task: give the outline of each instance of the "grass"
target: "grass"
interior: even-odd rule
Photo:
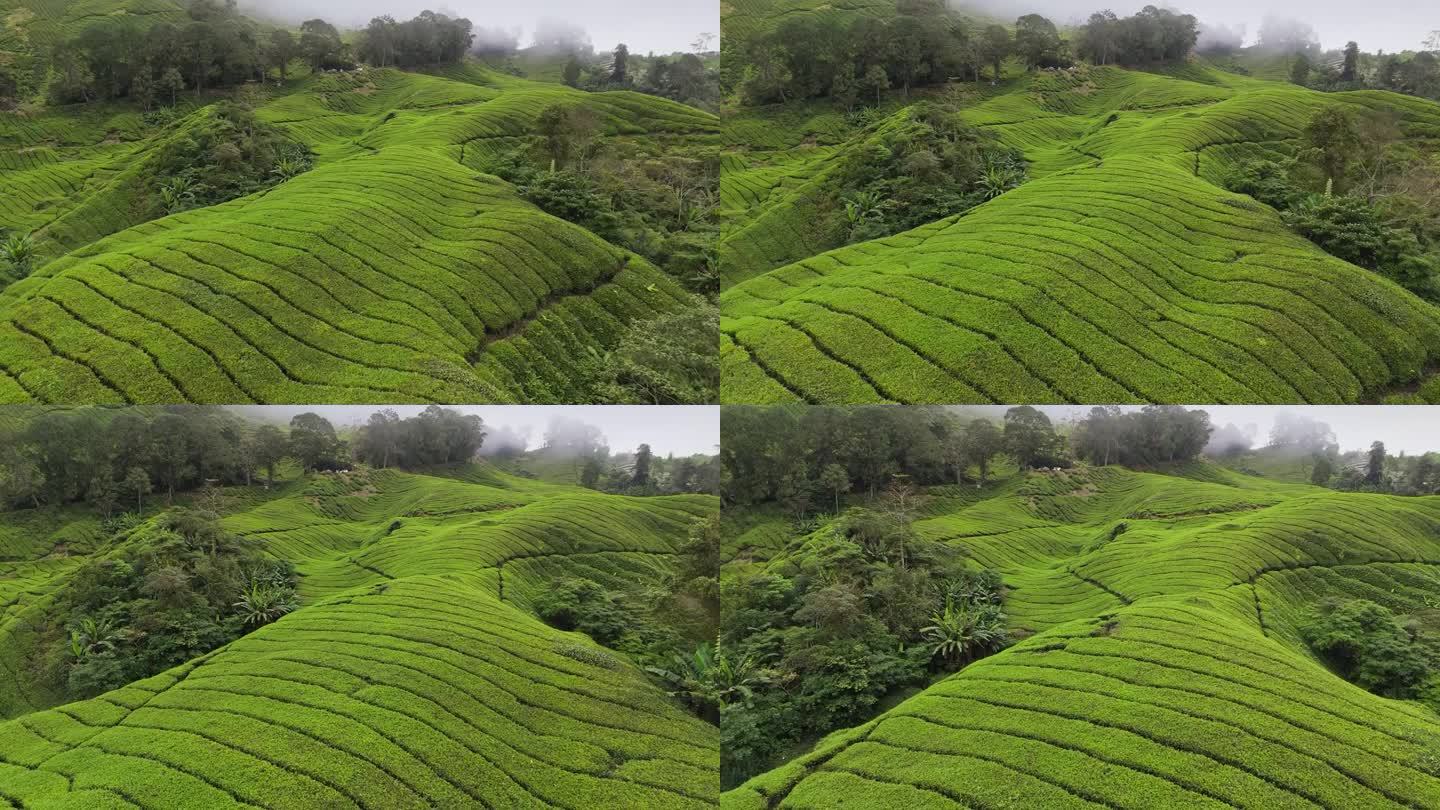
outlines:
[[[536,144],[535,120],[553,104],[576,103],[594,109],[607,138],[703,145],[717,137],[716,117],[670,101],[633,92],[587,93],[464,65],[434,76],[387,70],[306,76],[283,89],[258,92],[257,115],[315,154],[316,167],[284,184],[223,204],[143,222],[140,200],[149,193],[147,161],[208,113],[199,109],[159,132],[144,126],[136,109],[118,104],[48,109],[32,116],[0,115],[0,216],[8,227],[36,233],[43,259],[30,277],[0,289],[0,402],[558,402],[584,399],[582,361],[615,345],[628,324],[687,305],[683,288],[647,260],[536,208],[484,167],[499,153]]]
[[[894,236],[851,245],[832,228],[838,174],[896,114],[861,129],[820,102],[739,109],[725,124],[730,149],[722,166],[722,359],[724,402],[1296,402],[1351,403],[1398,395],[1425,400],[1435,387],[1427,377],[1440,345],[1440,309],[1374,273],[1334,258],[1288,230],[1270,208],[1220,187],[1229,171],[1245,159],[1293,152],[1309,115],[1326,105],[1395,110],[1408,140],[1432,142],[1440,128],[1440,104],[1377,91],[1325,94],[1194,64],[1158,73],[1103,67],[1009,78],[996,87],[953,84],[927,93],[957,108],[961,117],[1025,153],[1031,180],[974,210]]]
[[[54,706],[4,703],[11,721],[0,723],[0,798],[25,807],[172,807],[177,805],[294,807],[705,806],[716,802],[718,747],[716,730],[669,700],[623,655],[604,651],[584,636],[554,630],[529,613],[530,600],[556,578],[578,575],[624,583],[661,574],[694,520],[717,509],[714,497],[624,498],[475,467],[466,474],[427,475],[371,470],[299,480],[225,518],[229,530],[261,540],[269,553],[298,565],[303,605],[296,612],[176,669],[86,701]],[[8,556],[35,560],[63,542],[79,553],[95,532],[95,519],[72,513],[4,515],[0,537]],[[23,563],[2,562],[0,569],[30,579],[26,605],[36,605],[44,581]],[[8,604],[0,626],[0,654],[20,650],[4,633],[12,627]]]
[[[1440,577],[1440,499],[1345,493],[1257,478],[1200,463],[1161,474],[1103,467],[1016,476],[963,502],[945,497],[914,525],[922,536],[965,547],[977,562],[1000,570],[1009,589],[1004,606],[1019,642],[946,678],[863,726],[834,733],[809,753],[722,795],[722,807],[896,806],[1195,807],[1412,807],[1440,803],[1440,770],[1433,755],[1440,715],[1422,703],[1381,698],[1339,679],[1309,652],[1297,629],[1326,597],[1374,599],[1405,615],[1430,616]],[[726,526],[754,532],[750,524],[736,516]]]

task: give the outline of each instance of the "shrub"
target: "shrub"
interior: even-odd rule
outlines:
[[[1328,601],[1323,604],[1312,622],[1302,629],[1302,636],[1315,652],[1342,677],[1379,695],[1395,698],[1414,698],[1420,687],[1430,675],[1435,664],[1427,650],[1388,608],[1367,600],[1351,600],[1343,602]]]

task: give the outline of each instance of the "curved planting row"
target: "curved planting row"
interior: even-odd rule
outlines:
[[[21,716],[0,726],[0,798],[22,807],[488,807],[703,807],[716,802],[718,745],[715,729],[668,700],[624,657],[541,623],[528,611],[528,597],[558,576],[654,577],[661,564],[632,561],[674,553],[693,520],[715,511],[713,497],[629,499],[487,473],[488,484],[385,471],[317,477],[303,488],[226,519],[228,525],[299,565],[306,602],[299,610],[185,666],[89,700]],[[353,582],[312,588],[313,573],[347,560],[360,575]],[[471,494],[473,512],[458,511],[464,490]],[[502,566],[511,592],[501,591]]]
[[[1141,496],[1203,494],[1215,483],[1107,469],[1088,482],[1097,502],[1110,504],[1049,528],[1021,529],[951,541],[998,555],[976,559],[1001,571],[1009,588],[1004,605],[1013,627],[1034,635],[951,676],[862,727],[830,736],[810,754],[724,794],[721,806],[734,809],[856,805],[1108,807],[1423,807],[1440,803],[1439,716],[1419,703],[1382,699],[1341,680],[1310,655],[1295,633],[1296,622],[1324,596],[1374,598],[1410,610],[1434,597],[1440,563],[1413,561],[1440,555],[1440,499],[1349,495],[1228,475],[1241,510],[1135,520],[1130,513]],[[960,512],[1008,508],[1024,515],[1063,495],[1054,475],[1034,474],[1021,485]],[[916,524],[923,534],[946,520],[942,516]],[[1245,500],[1263,500],[1268,489],[1274,503],[1256,507]],[[1129,529],[1111,537],[1107,530],[1120,522]]]
[[[522,200],[511,185],[463,165],[465,144],[488,136],[531,137],[537,117],[551,103],[578,102],[595,108],[615,136],[704,136],[717,130],[715,117],[663,99],[631,93],[592,94],[505,77],[490,87],[429,76],[373,71],[308,79],[297,92],[262,107],[259,114],[316,152],[318,167],[261,194],[131,227],[129,203],[139,168],[128,168],[55,222],[49,236],[74,249],[4,290],[0,303],[0,401],[213,402],[575,401],[584,396],[578,363],[618,341],[628,323],[686,305],[686,292],[656,266]]]
[[[723,402],[1354,402],[1418,379],[1440,354],[1440,310],[1374,273],[1337,260],[1288,230],[1269,208],[1214,185],[1239,160],[1292,148],[1310,114],[1328,102],[1396,110],[1406,134],[1422,138],[1440,123],[1440,107],[1420,100],[1367,92],[1331,96],[1239,78],[1215,84],[1104,67],[1081,75],[1045,74],[964,110],[961,115],[1027,153],[1033,180],[979,208],[907,233],[799,258],[826,238],[810,232],[819,218],[810,210],[838,157],[800,166],[784,196],[772,194],[730,223],[722,244],[730,287],[722,296]],[[764,193],[761,177],[737,159],[726,164],[732,202]]]

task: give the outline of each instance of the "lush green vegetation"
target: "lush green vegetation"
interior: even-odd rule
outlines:
[[[755,0],[726,5],[740,35],[728,45],[726,140],[721,179],[721,363],[725,403],[992,402],[1440,402],[1440,383],[1434,376],[1440,313],[1432,299],[1436,250],[1433,181],[1440,108],[1433,102],[1375,89],[1325,93],[1227,69],[1219,56],[1190,53],[1196,28],[1188,15],[1154,11],[1061,33],[1035,19],[1000,28],[1011,44],[996,64],[975,61],[972,47],[994,21],[947,12],[925,3],[779,4]],[[885,171],[898,213],[907,183],[923,186],[929,160],[906,166],[907,150],[886,137],[940,117],[980,134],[990,153],[1015,155],[1024,176],[962,204],[923,208],[878,228],[848,228],[848,217],[870,221],[861,189],[844,185],[848,166]],[[932,62],[907,93],[897,80],[857,94],[835,91],[835,79],[901,53]],[[1296,205],[1225,188],[1257,161],[1277,165]],[[901,28],[929,38],[894,51],[875,46],[852,32]],[[1335,118],[1352,122],[1365,148],[1348,148]],[[778,76],[804,89],[752,91]],[[918,15],[945,16],[918,26],[905,21]]]
[[[45,103],[44,86],[26,86],[18,110],[0,113],[0,248],[0,402],[707,402],[716,400],[716,349],[693,339],[697,330],[715,331],[717,116],[661,97],[618,88],[591,92],[511,75],[457,54],[469,46],[469,22],[430,14],[402,24],[378,20],[371,35],[346,38],[318,19],[296,31],[272,30],[217,2],[141,10],[121,1],[83,14],[30,0],[9,8],[23,48],[42,77],[57,46],[106,84],[75,104]],[[227,46],[206,50],[166,45],[167,31],[201,34]],[[179,91],[146,95],[145,82],[172,71],[163,54],[186,79]],[[663,330],[675,333],[677,351],[663,356],[649,346]],[[574,154],[555,160],[556,139],[575,145]]]
[[[947,443],[946,424],[974,425],[948,412],[924,409],[725,409],[726,481],[773,463],[768,456],[799,452],[792,465],[818,467],[823,454],[844,446],[839,465],[886,457],[910,507],[904,533],[856,531],[856,524],[895,515],[895,494],[872,496],[862,487],[821,500],[802,517],[766,498],[728,502],[722,525],[722,636],[748,668],[747,689],[734,692],[722,714],[723,807],[904,806],[1186,807],[1427,806],[1440,800],[1437,606],[1440,602],[1440,498],[1341,492],[1240,474],[1200,459],[1151,462],[1168,437],[1210,434],[1204,412],[1153,407],[1124,418],[1100,408],[1081,425],[1056,426],[1060,453],[1094,452],[1099,436],[1117,437],[1116,455],[1147,469],[1083,462],[1024,470],[1011,461],[983,486],[974,461],[962,468],[962,483],[919,485]],[[917,639],[878,639],[901,616],[917,622],[942,598],[933,560],[947,558],[976,584],[961,590],[998,613],[1007,644],[989,642],[974,606],[929,618]],[[838,445],[789,438],[805,424],[805,410],[829,422]],[[937,653],[947,674],[931,682],[904,662]],[[978,655],[948,659],[945,638],[973,638]],[[883,451],[860,450],[904,422],[910,428]],[[731,436],[763,432],[738,451],[728,447]],[[826,679],[806,665],[840,667],[845,674]],[[827,644],[827,633],[851,632],[849,646]],[[916,578],[921,587],[890,589],[901,575]],[[1292,424],[1281,435],[1297,439],[1307,428]],[[858,705],[840,699],[857,693],[873,699]],[[792,702],[807,709],[781,715]]]
[[[407,472],[364,466],[305,474],[288,450],[274,486],[227,484],[178,495],[171,509],[147,498],[144,511],[105,523],[85,504],[0,511],[0,769],[0,794],[8,804],[27,807],[178,806],[364,807],[487,806],[714,806],[719,732],[702,718],[701,683],[678,684],[645,668],[672,671],[674,655],[707,657],[715,626],[716,498],[702,494],[626,497],[504,472],[494,465],[461,461]],[[566,594],[582,594],[586,617],[598,591],[620,604],[652,591],[669,601],[648,604],[645,646],[614,639],[597,620],[570,626],[549,608]],[[313,420],[298,420],[288,433],[297,454],[321,432]],[[428,412],[403,441],[403,457],[430,441]]]

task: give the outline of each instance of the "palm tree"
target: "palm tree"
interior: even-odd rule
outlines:
[[[245,624],[258,626],[270,623],[295,610],[298,606],[293,589],[270,580],[252,577],[241,594],[240,600],[234,603]]]
[[[284,182],[304,172],[309,168],[306,162],[302,159],[290,156],[282,156],[276,162],[271,172]]]
[[[167,213],[172,214],[185,210],[193,204],[195,196],[192,183],[188,178],[177,177],[167,183],[163,183],[159,189],[159,195]]]
[[[958,602],[947,596],[944,611],[931,615],[932,624],[921,629],[921,633],[931,648],[932,658],[939,657],[958,668],[973,659],[976,653],[1001,647],[1008,641],[1008,633],[1004,627],[1005,616],[996,605],[977,605],[964,601]]]
[[[1018,185],[1020,177],[1017,171],[1012,167],[998,163],[992,163],[981,176],[978,182],[983,197],[987,200],[997,197]]]
[[[849,230],[852,235],[861,224],[881,218],[888,203],[878,191],[868,190],[861,190],[851,194],[844,201],[847,222]]]
[[[726,654],[718,644],[713,652],[709,643],[702,643],[691,655],[673,654],[670,667],[646,667],[647,671],[659,677],[672,687],[668,694],[684,701],[701,716],[713,723],[719,723],[719,709],[729,704],[747,702],[754,696],[754,688],[768,681],[768,676],[751,655],[747,655],[737,659]]]
[[[84,658],[90,654],[108,651],[114,647],[115,627],[113,620],[106,618],[84,617],[76,626],[71,628],[69,646],[73,657],[78,660]]]
[[[36,255],[36,247],[32,236],[28,234],[11,234],[0,246],[0,256],[7,261],[18,276],[23,277],[29,274]]]

